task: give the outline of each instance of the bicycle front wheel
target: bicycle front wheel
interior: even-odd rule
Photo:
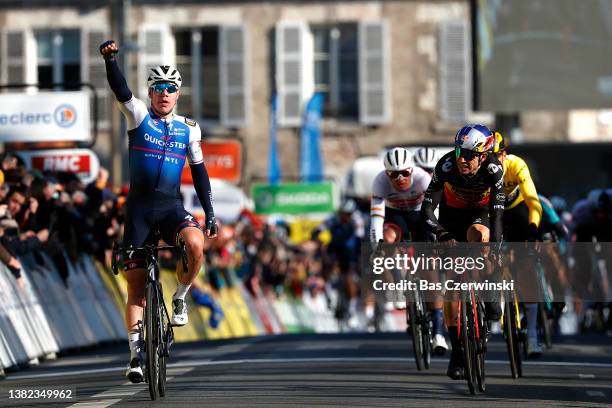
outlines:
[[[522,376],[521,357],[519,347],[519,333],[517,323],[516,306],[514,296],[512,296],[510,300],[505,302],[504,309],[503,323],[504,327],[504,335],[506,342],[512,377],[512,378],[516,379]]]
[[[470,335],[472,329],[468,325],[468,313],[467,308],[470,307],[470,303],[465,301],[460,301],[460,327],[461,325],[460,333],[460,337],[462,344],[464,360],[464,376],[467,382],[470,393],[475,395],[475,369],[473,365],[473,357],[474,349]]]
[[[158,351],[159,339],[158,314],[159,306],[158,307],[157,289],[154,282],[149,282],[146,287],[145,324],[145,338],[147,362],[146,373],[151,400],[156,400],[158,396],[159,362],[159,355]]]
[[[417,304],[414,300],[407,309],[409,315],[410,325],[410,330],[412,339],[415,358],[417,368],[420,372],[425,369],[425,363],[423,353],[423,337],[422,328],[419,320],[418,313]]]

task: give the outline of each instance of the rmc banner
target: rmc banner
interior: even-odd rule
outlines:
[[[83,91],[71,91],[69,92],[40,92],[32,94],[18,93],[12,93],[0,94],[0,105],[2,109],[0,113],[0,142],[86,141],[90,141],[91,137],[90,130],[90,106],[88,94]]]

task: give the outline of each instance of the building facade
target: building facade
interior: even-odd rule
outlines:
[[[477,121],[492,125],[494,115],[471,112],[470,10],[468,1],[448,0],[330,1],[123,1],[8,1],[0,6],[0,83],[38,83],[43,87],[55,82],[90,82],[99,94],[98,122],[101,132],[94,148],[104,165],[110,166],[111,140],[121,140],[121,149],[125,153],[127,142],[112,117],[116,115],[98,48],[102,40],[117,37],[117,7],[123,6],[125,41],[120,46],[130,87],[136,95],[146,100],[146,71],[149,66],[164,63],[176,64],[184,79],[177,112],[196,119],[208,137],[240,140],[243,144],[244,166],[241,185],[266,177],[272,97],[278,97],[278,149],[283,172],[288,180],[298,175],[300,126],[303,107],[314,90],[325,96],[322,138],[325,172],[330,178],[342,175],[354,159],[394,144],[442,144],[450,142],[458,126],[466,122]],[[572,125],[569,112],[543,113],[522,114],[524,140],[565,140]]]

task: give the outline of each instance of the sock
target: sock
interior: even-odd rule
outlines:
[[[354,315],[356,314],[357,306],[357,299],[353,298],[354,299],[350,299],[349,304],[349,313],[350,315]]]
[[[538,303],[528,303],[525,305],[527,313],[527,338],[537,338],[537,331],[538,309]]]
[[[191,286],[191,284],[185,285],[180,282],[178,282],[177,289],[174,295],[173,296],[173,300],[175,299],[179,299],[184,300],[185,296],[189,290]]]
[[[375,313],[374,306],[375,305],[369,304],[365,306],[365,314],[367,319],[372,319],[374,316],[374,311]]]
[[[437,309],[434,309],[432,313],[433,328],[433,332],[434,336],[438,334],[443,334],[444,320],[443,316],[443,312],[441,308]]]
[[[452,350],[452,354],[456,354],[461,353],[461,347],[459,339],[458,331],[458,327],[456,326],[448,326],[448,331]]]
[[[140,337],[140,332],[138,331],[129,331],[128,336],[130,352],[130,359],[136,358],[140,358],[141,347],[142,345]]]

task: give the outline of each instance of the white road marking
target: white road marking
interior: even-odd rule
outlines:
[[[586,393],[588,396],[593,397],[605,397],[605,395],[603,392],[599,391],[595,391],[587,390]]]
[[[209,359],[189,360],[168,364],[168,369],[219,365],[276,363],[280,364],[285,363],[333,363],[337,362],[354,363],[378,363],[382,362],[399,363],[415,362],[414,358],[386,357],[356,357],[320,358],[316,357],[314,358],[297,358],[259,359],[255,358],[228,360],[213,360]],[[115,367],[47,373],[31,374],[9,375],[4,381],[47,378],[54,378],[68,376],[87,375],[114,372],[121,372],[125,369],[123,365]],[[569,362],[557,361],[525,361],[521,364],[528,366],[570,367],[593,368],[612,368],[612,363]],[[497,365],[505,365],[509,364],[507,360],[486,360],[486,364]],[[447,360],[432,360],[432,364],[447,364]]]
[[[578,374],[578,377],[582,379],[594,379],[595,377],[595,375],[593,374]]]
[[[119,399],[106,399],[108,400],[93,401],[83,402],[74,404],[69,406],[69,408],[75,407],[82,408],[105,408],[118,402],[122,400]]]

